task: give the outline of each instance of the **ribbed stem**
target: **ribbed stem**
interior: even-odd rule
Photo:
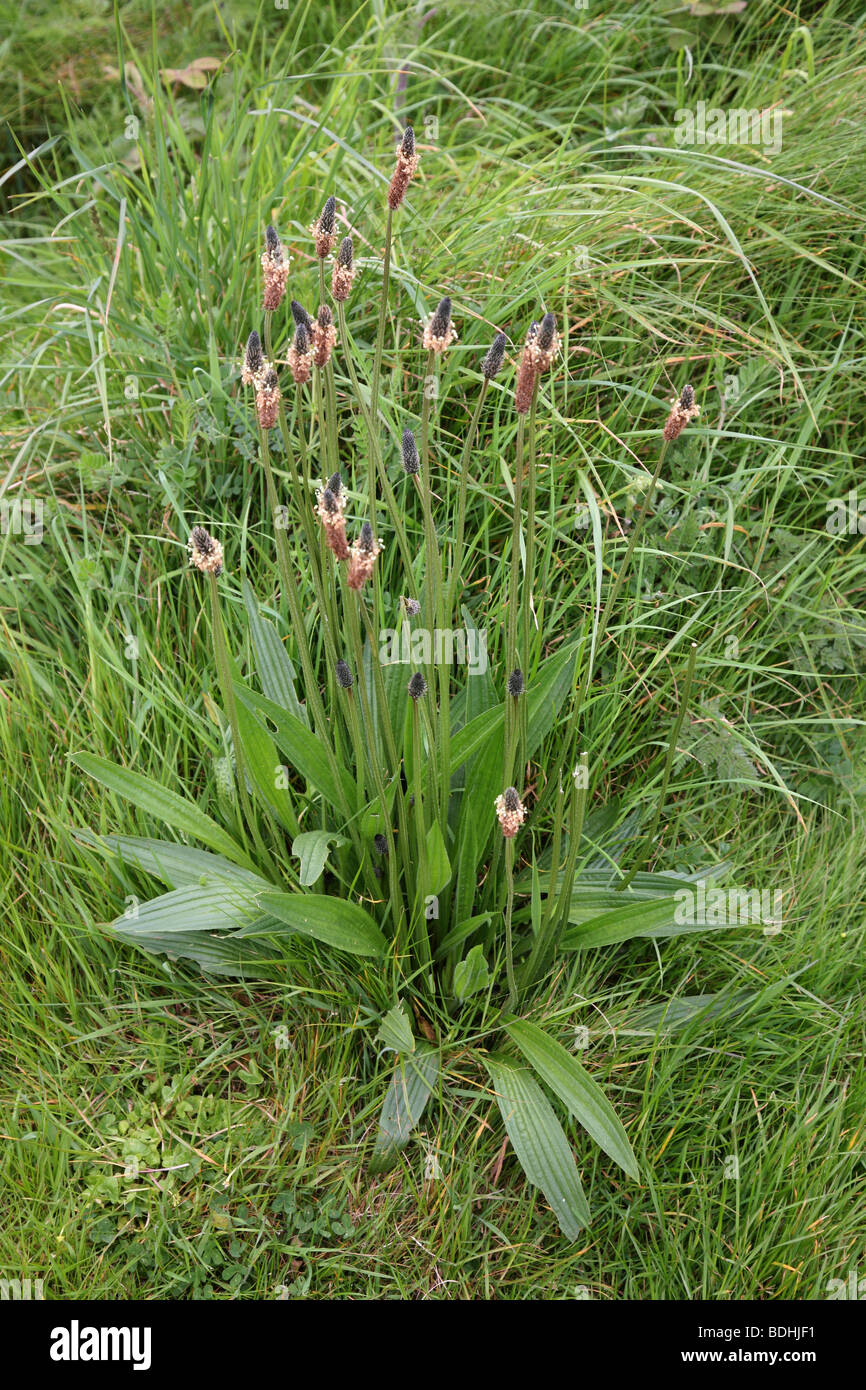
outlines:
[[[246,786],[243,751],[229,656],[220,608],[217,577],[212,573],[207,576],[210,599],[214,653],[223,701],[231,732],[240,802],[262,863],[266,865],[274,878],[279,877],[272,859],[261,838],[256,819]]]
[[[470,455],[474,444],[480,417],[489,385],[489,379],[484,377],[479,395],[461,456],[458,502],[457,528],[449,586],[447,606],[449,615],[455,614],[455,603],[463,560],[469,465]]]
[[[697,643],[692,642],[684,688],[677,717],[672,731],[667,753],[662,783],[653,820],[645,838],[642,847],[628,876],[617,886],[618,890],[623,890],[629,886],[649,856],[661,816],[666,796],[677,745],[688,705],[694,674],[697,650]]]
[[[514,895],[513,868],[514,864],[514,837],[509,837],[505,844],[505,863],[507,894],[505,919],[506,937],[506,967],[509,993],[505,1008],[508,1012],[515,1007],[517,1000],[517,988],[514,969],[512,926]]]
[[[389,291],[393,217],[393,211],[389,206],[386,222],[382,286],[376,346],[371,386],[371,404],[370,411],[373,422],[378,422],[379,383],[384,341],[385,323],[387,315]],[[373,479],[371,474],[371,485]]]
[[[404,566],[405,576],[411,598],[419,598],[413,570],[413,559],[399,507],[385,469],[379,444],[378,430],[374,431],[370,411],[364,399],[349,349],[344,308],[343,302],[338,302],[337,307],[341,336],[344,346],[347,367],[354,392],[367,428],[370,453],[377,470],[385,497],[390,519],[396,535]],[[376,535],[375,516],[371,515],[371,524]]]

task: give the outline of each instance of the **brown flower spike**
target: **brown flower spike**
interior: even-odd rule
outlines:
[[[527,414],[531,407],[537,376],[537,370],[533,345],[538,327],[537,323],[532,323],[529,330],[519,364],[517,378],[515,386],[515,408],[518,414]]]
[[[212,538],[205,528],[198,526],[193,528],[187,543],[190,565],[195,567],[203,573],[210,573],[217,577],[223,572],[223,550],[219,542]]]
[[[272,312],[279,308],[284,297],[289,273],[290,260],[273,225],[267,225],[265,234],[266,246],[261,258],[261,264],[264,275],[264,295],[263,306],[266,311]]]
[[[453,327],[451,320],[451,299],[446,296],[440,302],[424,329],[422,342],[426,350],[440,353],[446,350],[457,338],[457,334]]]
[[[350,551],[347,575],[347,585],[354,590],[360,590],[370,577],[377,557],[383,548],[380,542],[375,539],[370,522],[364,522],[359,538],[353,543]]]
[[[671,410],[665,425],[663,433],[664,439],[669,442],[675,441],[689,423],[699,415],[700,407],[695,403],[694,390],[689,384],[683,388],[681,395],[671,401]]]
[[[526,816],[526,810],[521,801],[517,790],[513,787],[508,787],[505,792],[496,798],[495,807],[504,838],[509,839],[515,837]]]
[[[556,328],[555,316],[551,313],[546,313],[540,323],[534,321],[530,326],[519,365],[515,391],[515,408],[519,414],[526,414],[530,410],[537,379],[541,372],[549,368],[560,351],[561,340]]]
[[[301,385],[309,381],[312,373],[312,364],[313,358],[309,332],[302,322],[297,322],[295,331],[294,340],[287,353],[287,362],[296,384]]]
[[[416,152],[414,132],[411,126],[407,126],[398,149],[396,165],[389,188],[387,200],[390,208],[394,210],[401,204],[405,196],[408,186],[418,167],[418,156]]]
[[[328,305],[321,305],[318,311],[317,318],[312,327],[312,354],[315,365],[320,368],[324,368],[330,359],[332,352],[337,340],[337,333],[334,325],[332,312]]]
[[[332,296],[336,302],[346,302],[351,291],[355,272],[353,257],[353,242],[351,236],[347,236],[342,242],[335,260],[332,275]]]
[[[336,243],[335,219],[336,215],[336,199],[331,195],[327,200],[320,216],[310,229],[315,241],[317,257],[324,260],[330,253]]]
[[[316,496],[317,505],[316,509],[323,526],[326,543],[338,560],[349,560],[350,552],[346,536],[344,510],[345,498],[338,474],[335,474],[326,487],[317,491]]]
[[[259,424],[263,430],[273,429],[277,422],[281,398],[277,372],[271,369],[262,374],[257,380],[256,407]]]

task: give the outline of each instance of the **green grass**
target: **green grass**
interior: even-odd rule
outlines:
[[[443,4],[419,32],[415,7],[307,5],[296,24],[269,7],[236,14],[232,33],[206,11],[208,45],[180,25],[152,50],[147,11],[131,10],[117,37],[108,11],[88,10],[117,66],[135,62],[143,98],[107,83],[92,114],[56,106],[33,53],[61,52],[60,24],[44,6],[6,114],[25,149],[61,137],[5,186],[1,497],[44,500],[46,535],[39,546],[0,536],[0,840],[3,862],[3,1277],[44,1277],[48,1297],[316,1297],[569,1298],[814,1298],[866,1261],[862,1128],[864,559],[862,537],[827,534],[827,501],[863,484],[862,46],[856,5],[832,4],[798,12],[768,4],[690,35],[693,75],[664,7],[507,6]],[[198,589],[183,572],[188,525],[204,520],[233,556],[225,594],[230,636],[240,652],[239,578],[268,594],[273,571],[262,481],[233,374],[240,346],[256,317],[260,228],[272,211],[296,254],[289,292],[312,305],[316,274],[305,230],[332,189],[355,230],[360,265],[349,329],[361,349],[375,338],[384,183],[391,165],[395,69],[411,68],[399,114],[415,120],[424,159],[394,246],[395,357],[388,351],[382,393],[395,442],[424,369],[416,321],[449,292],[461,338],[446,364],[439,460],[452,479],[477,388],[476,355],[500,326],[518,343],[542,302],[567,324],[565,357],[539,414],[539,621],[552,649],[586,624],[600,567],[605,593],[623,555],[620,523],[636,513],[669,397],[692,380],[702,421],[669,456],[661,491],[611,627],[580,730],[592,758],[591,806],[621,824],[652,818],[690,641],[700,642],[695,690],[665,806],[653,867],[693,872],[723,857],[737,882],[783,889],[786,921],[779,936],[751,928],[586,953],[550,980],[532,1010],[568,1047],[588,1027],[581,1057],[614,1102],[639,1159],[642,1183],[628,1181],[575,1127],[569,1130],[594,1217],[583,1240],[568,1245],[543,1199],[524,1185],[487,1081],[468,1052],[447,1052],[447,1080],[395,1171],[377,1178],[367,1169],[389,1063],[375,1052],[375,982],[361,974],[353,988],[326,953],[308,953],[278,986],[218,982],[119,948],[102,929],[147,882],[122,880],[73,838],[73,827],[159,835],[164,829],[94,786],[68,759],[85,748],[194,794],[220,820],[215,676]],[[467,607],[482,626],[509,571],[514,425],[508,372],[494,390],[468,493]],[[726,107],[784,106],[782,150],[677,146],[670,135],[675,110],[701,100]],[[550,791],[565,772],[565,710],[537,760],[536,851],[551,838]],[[154,72],[209,51],[227,60],[206,95],[161,86]],[[719,994],[727,1005],[663,1027],[647,1012],[664,1000]],[[364,442],[347,418],[341,442],[348,475],[365,478]],[[603,511],[604,547],[574,521],[589,486]],[[384,595],[403,591],[396,545],[381,558]],[[142,121],[138,146],[122,139],[129,113]]]

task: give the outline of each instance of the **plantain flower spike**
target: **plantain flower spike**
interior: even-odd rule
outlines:
[[[263,430],[270,430],[276,425],[278,417],[281,398],[281,393],[277,373],[271,367],[262,372],[256,381],[256,407],[259,424]]]
[[[353,242],[351,236],[347,236],[341,243],[339,250],[335,259],[332,275],[332,296],[336,302],[341,303],[347,300],[351,291],[355,274]]]
[[[261,257],[261,264],[264,275],[264,295],[263,306],[266,311],[273,312],[279,308],[285,295],[290,265],[290,258],[286,252],[274,227],[269,223],[265,231],[265,249]]]
[[[223,552],[221,544],[209,535],[206,529],[200,526],[195,526],[190,534],[187,545],[190,565],[196,567],[200,572],[212,574],[217,578],[223,571]]]
[[[482,375],[488,380],[493,379],[499,372],[503,366],[507,341],[506,335],[501,332],[496,335],[482,362],[481,367]]]
[[[505,792],[496,798],[495,809],[502,831],[503,837],[507,839],[514,838],[526,817],[526,810],[521,801],[517,790],[513,787],[508,787]]]
[[[310,230],[315,240],[316,254],[321,259],[325,259],[333,249],[336,242],[336,199],[331,195],[327,200],[317,221],[311,226]]]
[[[671,410],[664,427],[663,435],[665,440],[669,442],[676,440],[690,422],[700,414],[700,407],[696,404],[694,391],[691,385],[686,385],[678,398],[674,398],[671,402]]]
[[[410,476],[419,474],[420,468],[419,456],[415,437],[410,429],[403,430],[401,448],[403,465],[405,473]]]
[[[313,361],[318,368],[323,369],[330,360],[334,348],[337,340],[337,333],[333,321],[332,311],[328,305],[324,304],[319,308],[316,320],[313,322],[311,332]]]
[[[446,350],[457,338],[457,334],[453,327],[451,320],[451,299],[446,296],[440,302],[424,329],[422,342],[425,348],[438,354]]]
[[[350,559],[350,552],[346,535],[344,508],[345,504],[345,497],[343,493],[339,474],[335,474],[326,487],[316,492],[317,512],[322,523],[326,543],[337,559],[342,561]],[[335,489],[333,485],[336,479],[338,485]]]
[[[241,378],[243,385],[258,384],[259,379],[263,376],[270,366],[263,354],[259,333],[253,330],[248,337],[241,369]]]
[[[376,559],[383,547],[374,536],[371,524],[364,521],[359,536],[350,549],[346,580],[348,587],[359,592],[372,574]]]
[[[424,675],[420,672],[416,672],[411,677],[408,683],[408,692],[411,698],[417,702],[426,692],[428,687]]]
[[[287,353],[287,362],[295,382],[299,386],[309,381],[312,374],[312,365],[313,357],[310,333],[303,322],[296,322],[294,340]]]
[[[387,198],[389,208],[393,211],[402,203],[411,180],[418,168],[418,156],[416,150],[414,132],[412,126],[407,126],[397,152],[396,165],[389,188]]]

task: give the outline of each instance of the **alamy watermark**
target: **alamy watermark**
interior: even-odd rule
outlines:
[[[0,500],[0,535],[24,536],[24,544],[31,545],[40,543],[44,533],[43,519],[44,505],[41,499],[25,499]]]
[[[825,528],[830,535],[866,535],[866,499],[860,500],[856,489],[850,489],[845,499],[831,498],[826,502],[827,514]]]
[[[44,1301],[44,1281],[41,1277],[37,1279],[25,1278],[17,1278],[13,1279],[0,1279],[0,1301]]]
[[[462,630],[411,628],[405,623],[401,629],[381,628],[379,635],[379,660],[382,665],[400,664],[413,665],[465,665],[469,675],[484,675],[488,668],[487,633],[479,629]]]
[[[759,146],[772,155],[778,154],[782,147],[782,126],[785,113],[780,109],[760,111],[756,109],[708,107],[705,101],[699,100],[694,109],[680,108],[674,114],[675,128],[672,136],[678,145],[707,145],[714,144]]]
[[[708,887],[705,881],[699,880],[694,886],[678,889],[674,894],[676,905],[673,918],[678,925],[695,926],[734,926],[757,925],[763,926],[765,935],[777,934],[781,931],[783,916],[783,893],[781,889],[755,888],[723,888]]]

